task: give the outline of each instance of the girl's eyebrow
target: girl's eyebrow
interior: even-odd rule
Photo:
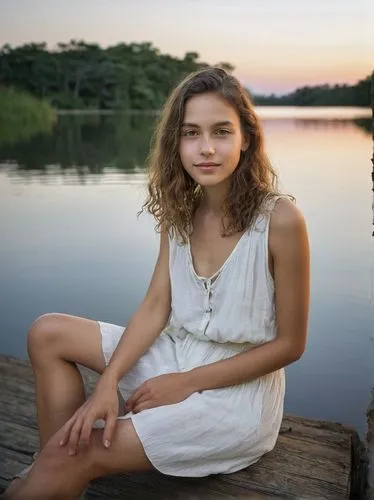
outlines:
[[[232,122],[227,120],[228,121],[223,121],[217,122],[212,125],[212,127],[223,126],[233,126],[233,124]],[[182,124],[182,127],[192,127],[199,128],[199,125],[194,123],[186,122]]]

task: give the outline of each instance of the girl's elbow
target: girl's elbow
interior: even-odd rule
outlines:
[[[301,344],[303,345],[292,346],[290,350],[290,354],[291,362],[295,362],[299,360],[303,355],[306,347],[305,344]]]
[[[298,343],[286,341],[284,343],[284,355],[286,362],[286,364],[290,364],[297,361],[301,358],[305,351],[305,343]]]

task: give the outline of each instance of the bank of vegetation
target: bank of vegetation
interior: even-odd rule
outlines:
[[[48,101],[36,97],[24,91],[16,90],[12,88],[0,87],[0,144],[7,143],[15,143],[21,140],[26,140],[34,136],[39,133],[45,134],[52,130],[53,125],[57,118],[56,110],[52,107]]]
[[[371,76],[367,77],[358,81],[355,85],[341,84],[332,85],[306,86],[299,88],[288,94],[281,96],[277,96],[273,94],[269,96],[263,96],[259,95],[255,96],[256,104],[261,105],[284,106],[345,106],[366,107],[370,107],[370,96]]]
[[[121,43],[104,48],[96,44],[72,40],[67,43],[60,43],[52,50],[44,43],[31,43],[16,47],[5,45],[0,49],[0,85],[25,91],[41,99],[48,99],[53,106],[59,109],[90,109],[113,110],[123,109],[142,110],[156,110],[161,107],[173,86],[186,74],[210,65],[200,60],[198,52],[188,52],[181,58],[162,53],[151,43]],[[331,106],[369,106],[370,98],[370,77],[368,76],[353,85],[325,85],[314,87],[308,86],[300,88],[285,96],[277,96],[251,95],[257,105]],[[212,62],[230,71],[235,68],[228,62]]]

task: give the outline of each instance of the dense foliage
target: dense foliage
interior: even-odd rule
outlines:
[[[354,85],[349,85],[345,84],[339,85],[333,85],[307,86],[296,89],[294,92],[283,96],[256,96],[255,100],[258,105],[310,106],[347,106],[370,107],[370,93],[371,77],[367,76],[366,78],[359,81]]]
[[[39,133],[46,133],[51,132],[57,117],[56,111],[52,108],[48,102],[39,99],[25,92],[17,91],[13,89],[0,87],[0,145],[6,143],[16,143],[20,140],[26,140]]]
[[[37,44],[28,44],[15,48],[5,45],[0,51],[0,84],[25,90],[41,98],[49,98],[52,104],[58,108],[71,109],[95,108],[102,109],[126,109],[147,110],[160,108],[171,89],[182,76],[208,64],[198,62],[198,54],[192,52],[186,53],[182,60],[162,53],[150,43],[123,43],[103,49],[98,45],[72,40],[67,44],[59,43],[56,50],[48,50],[45,43]],[[229,70],[233,69],[229,64],[221,63]]]
[[[149,42],[128,44],[122,43],[104,48],[96,44],[72,40],[68,43],[59,43],[54,50],[49,50],[45,43],[36,44],[32,43],[13,48],[5,44],[0,50],[0,85],[11,87],[28,92],[40,98],[48,98],[53,106],[62,109],[128,109],[141,110],[160,109],[171,89],[185,74],[208,65],[200,61],[197,53],[188,51],[182,59],[162,53]],[[369,76],[354,86],[345,85],[335,86],[303,87],[286,96],[253,96],[255,103],[265,105],[346,105],[369,106]],[[228,63],[217,63],[231,72],[234,68]]]

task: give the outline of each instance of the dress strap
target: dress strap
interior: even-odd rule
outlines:
[[[262,205],[261,210],[254,225],[254,229],[260,232],[264,232],[268,230],[268,228],[272,211],[273,211],[278,200],[285,197],[284,195],[269,195],[265,197]]]

